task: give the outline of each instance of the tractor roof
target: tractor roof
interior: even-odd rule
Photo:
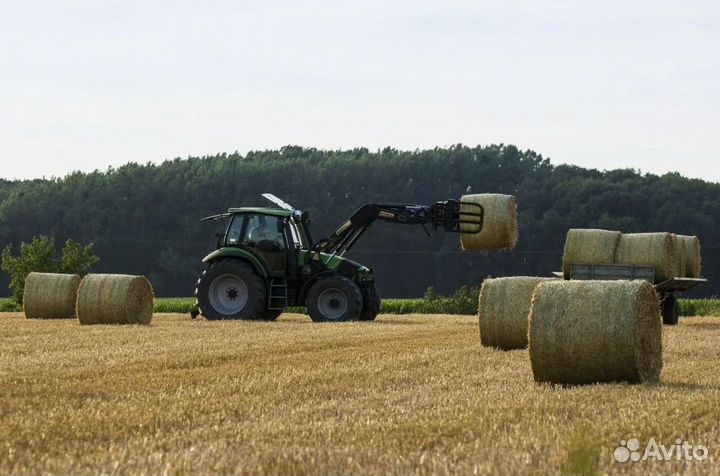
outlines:
[[[234,214],[250,213],[257,214],[261,214],[282,217],[288,217],[292,215],[292,211],[285,210],[277,208],[253,207],[243,207],[239,208],[230,208],[227,212]]]

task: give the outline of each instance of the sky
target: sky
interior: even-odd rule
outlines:
[[[413,149],[458,144],[510,143],[539,152],[556,164],[567,163],[598,169],[631,168],[661,174],[669,171],[720,182],[720,2],[711,1],[471,1],[381,0],[337,1],[212,1],[61,1],[2,0],[0,15],[0,178],[60,177],[74,170],[90,171],[131,162],[159,162],[177,157],[276,148],[289,144],[335,149],[356,147]]]

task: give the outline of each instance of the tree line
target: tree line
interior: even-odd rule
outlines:
[[[472,147],[461,145],[408,152],[389,148],[377,151],[360,148],[348,150],[326,150],[289,146],[280,149],[169,160],[159,164],[130,164],[89,173],[75,172],[61,178],[21,181],[0,181],[0,248],[46,234],[60,242],[94,243],[94,252],[100,259],[93,271],[148,275],[159,296],[190,296],[202,267],[201,258],[215,247],[216,224],[201,224],[199,218],[240,206],[267,206],[260,193],[271,192],[298,208],[310,211],[315,239],[327,235],[364,202],[430,203],[471,193],[503,193],[517,196],[520,232],[519,244],[513,252],[482,253],[460,252],[458,235],[437,233],[428,239],[420,228],[377,222],[352,251],[352,258],[375,269],[381,294],[388,297],[420,297],[430,285],[440,293],[452,293],[463,285],[478,286],[486,276],[521,275],[546,275],[559,268],[566,231],[573,227],[617,229],[626,232],[666,231],[698,235],[703,243],[703,268],[709,284],[692,295],[711,296],[720,290],[718,231],[720,220],[720,184],[685,178],[675,172],[660,176],[629,169],[602,171],[566,165],[555,165],[536,152],[504,144]],[[4,276],[0,291],[8,295],[8,277]]]

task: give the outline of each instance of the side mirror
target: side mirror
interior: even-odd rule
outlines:
[[[284,229],[284,222],[280,220],[277,220],[276,225],[276,230],[278,234],[282,234]]]
[[[221,242],[223,235],[222,233],[216,232],[215,234],[217,247],[219,248],[221,246]]]

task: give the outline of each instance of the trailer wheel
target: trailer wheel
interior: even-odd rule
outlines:
[[[331,276],[319,279],[312,286],[307,294],[306,305],[311,318],[314,322],[336,322],[358,320],[363,307],[363,299],[359,288],[353,281],[342,276]]]
[[[679,320],[679,304],[677,299],[674,294],[667,294],[662,303],[662,311],[663,323],[666,325],[677,325]]]
[[[258,319],[262,317],[266,309],[266,286],[264,281],[248,263],[237,259],[223,259],[212,263],[203,273],[198,283],[196,290],[197,301],[204,317],[210,320],[239,319]]]
[[[363,296],[364,300],[362,312],[359,317],[359,321],[374,321],[380,310],[381,300],[376,285],[373,283],[368,283],[363,289]]]

